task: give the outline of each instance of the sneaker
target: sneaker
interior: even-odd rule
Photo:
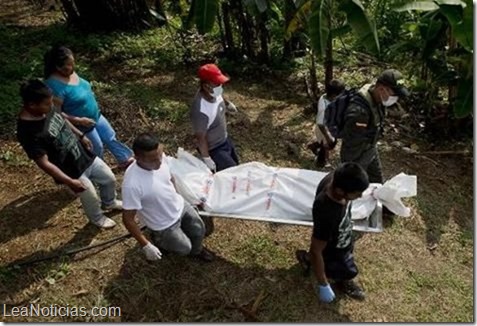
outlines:
[[[116,226],[116,222],[113,220],[103,215],[98,221],[90,222],[93,224],[101,228],[107,229],[112,228],[115,226]]]
[[[115,200],[112,204],[108,205],[106,205],[102,204],[101,208],[104,210],[121,210],[123,209],[122,205],[122,201],[120,200]]]
[[[215,260],[215,254],[204,247],[203,247],[200,253],[199,254],[191,255],[191,257],[196,258],[205,262],[211,262]]]
[[[311,268],[311,264],[309,254],[307,251],[303,250],[297,250],[295,253],[295,255],[300,265],[303,269],[303,275],[306,277],[310,275]]]
[[[365,294],[364,290],[360,287],[352,280],[346,280],[348,281],[344,281],[338,282],[336,283],[337,287],[350,297],[357,300],[364,300],[365,298]]]

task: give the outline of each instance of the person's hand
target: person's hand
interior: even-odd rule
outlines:
[[[87,189],[85,185],[78,179],[73,179],[66,185],[72,190],[76,193],[80,193],[86,190]]]
[[[142,249],[145,255],[147,260],[152,261],[160,260],[162,258],[162,254],[160,250],[155,246],[152,243],[148,242]]]
[[[83,135],[80,139],[81,143],[90,151],[94,150],[93,149],[93,145],[91,141],[85,136]]]
[[[237,113],[238,111],[237,107],[232,102],[228,101],[226,107],[227,112],[233,114]]]
[[[321,301],[327,303],[331,303],[335,298],[336,297],[334,292],[331,287],[330,284],[325,284],[327,285],[316,285],[316,291],[318,296]]]
[[[331,143],[325,142],[326,144],[327,149],[332,150],[336,147],[337,143],[337,139],[335,138],[333,138]]]
[[[79,125],[86,127],[90,127],[95,125],[95,121],[89,118],[83,117],[81,118],[77,118],[76,123]]]
[[[204,162],[207,166],[212,172],[216,172],[216,166],[215,162],[210,158],[212,157],[204,157],[202,158]]]

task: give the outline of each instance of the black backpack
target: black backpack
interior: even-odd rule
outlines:
[[[342,138],[342,132],[344,127],[345,119],[345,113],[347,108],[351,102],[355,102],[359,105],[369,108],[369,104],[363,96],[359,94],[357,89],[353,88],[351,89],[347,89],[339,95],[331,102],[327,105],[325,112],[324,123],[330,132],[333,137],[338,138]]]

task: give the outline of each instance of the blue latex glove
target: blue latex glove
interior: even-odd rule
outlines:
[[[330,303],[334,300],[336,296],[331,287],[330,284],[326,284],[328,285],[316,285],[316,287],[315,288],[318,296],[321,301],[326,303]]]

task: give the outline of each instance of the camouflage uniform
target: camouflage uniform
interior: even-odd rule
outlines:
[[[342,162],[354,162],[358,163],[367,171],[370,182],[379,183],[383,183],[382,168],[377,147],[377,142],[379,137],[382,133],[382,129],[385,112],[384,107],[380,104],[376,104],[373,99],[370,92],[371,84],[367,84],[359,90],[359,94],[363,96],[369,104],[369,107],[365,107],[357,102],[351,101],[349,106],[346,111],[345,120],[342,136],[342,143],[340,156]]]

